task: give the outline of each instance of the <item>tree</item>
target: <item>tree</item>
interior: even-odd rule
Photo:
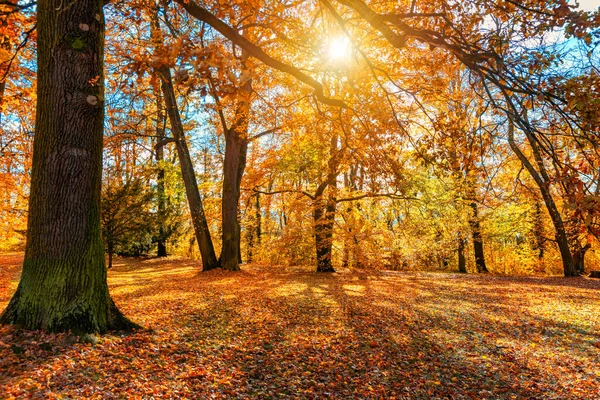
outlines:
[[[244,53],[241,63],[243,68],[242,75],[246,81],[241,82],[238,98],[234,113],[233,121],[228,125],[222,109],[218,110],[225,137],[225,152],[223,166],[222,213],[222,247],[219,261],[221,268],[234,271],[239,270],[241,231],[238,216],[241,182],[245,170],[249,138],[248,128],[250,116],[252,89],[252,79],[247,66],[248,58]],[[212,90],[214,98],[218,101],[218,95]]]
[[[37,112],[26,250],[21,279],[13,297],[0,318],[0,322],[18,325],[28,329],[43,329],[49,331],[100,332],[115,329],[129,329],[137,326],[122,315],[109,295],[100,224],[100,201],[104,104],[103,50],[104,32],[103,1],[80,0],[75,8],[59,0],[41,0],[37,4],[38,60]]]
[[[144,183],[141,178],[137,177],[121,183],[120,179],[115,179],[103,185],[101,205],[102,225],[102,232],[108,254],[108,268],[112,267],[113,254],[118,246],[129,247],[134,243],[142,244],[142,246],[151,246],[153,233],[157,230],[155,224],[159,218],[154,218],[150,211],[154,196],[153,192],[144,187]],[[157,228],[165,229],[164,224]]]
[[[157,257],[167,257],[167,252],[166,241],[167,237],[166,232],[166,221],[167,197],[165,193],[165,171],[163,163],[164,161],[164,146],[163,141],[166,137],[165,132],[165,123],[166,119],[164,114],[164,110],[162,102],[162,94],[156,84],[153,89],[156,99],[157,104],[156,129],[156,134],[155,157],[157,165],[157,200],[158,220],[157,253]]]
[[[187,197],[193,225],[203,264],[203,271],[211,270],[219,266],[212,241],[201,198],[194,169],[178,107],[170,67],[159,62],[155,69],[161,83],[161,87],[173,137],[165,140],[175,143]],[[156,48],[162,43],[162,36],[158,19],[158,12],[155,8],[152,15],[152,35]],[[159,149],[164,143],[158,143]]]

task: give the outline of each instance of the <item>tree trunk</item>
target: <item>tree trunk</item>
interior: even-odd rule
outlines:
[[[255,252],[255,247],[261,244],[261,222],[262,217],[261,212],[260,197],[260,193],[255,193],[254,212],[253,226],[252,229],[248,229],[247,234],[248,239],[247,256],[249,262],[252,262],[256,259],[254,258]]]
[[[316,247],[317,267],[317,272],[335,272],[332,263],[332,237],[333,225],[331,219],[330,213],[334,215],[336,209],[332,210],[330,204],[324,205],[321,197],[314,200],[313,212],[315,243]]]
[[[538,260],[542,260],[544,256],[544,252],[545,240],[543,234],[543,223],[541,209],[539,202],[536,198],[534,209],[534,224],[533,229],[534,241],[533,246],[538,252]]]
[[[220,266],[227,270],[236,271],[240,269],[238,261],[239,255],[240,232],[238,216],[238,205],[240,193],[239,181],[240,169],[244,170],[240,164],[242,156],[241,155],[243,145],[242,141],[245,141],[235,129],[230,129],[226,134],[226,143],[224,163],[224,170],[222,196],[222,249],[220,259]]]
[[[162,82],[162,89],[169,118],[171,127],[171,131],[175,140],[178,157],[187,197],[196,238],[199,248],[203,265],[203,271],[214,269],[219,267],[206,218],[204,212],[203,206],[191,158],[185,137],[174,91],[171,74],[169,68],[161,68],[159,72]]]
[[[260,199],[260,194],[256,193],[255,211],[256,225],[256,241],[257,245],[261,245],[262,235],[262,217]]]
[[[155,91],[157,102],[156,135],[157,144],[155,148],[155,158],[158,165],[157,180],[157,201],[159,228],[158,226],[157,257],[167,257],[166,240],[165,236],[166,230],[165,226],[166,214],[165,176],[165,170],[161,164],[164,162],[164,145],[162,142],[165,138],[164,119],[164,115],[162,97],[160,91]]]
[[[333,232],[336,209],[336,202],[334,196],[335,191],[337,187],[337,177],[339,173],[337,170],[338,142],[338,138],[336,134],[331,138],[330,147],[330,158],[328,162],[328,172],[326,180],[320,184],[316,190],[313,200],[313,207],[314,229],[317,263],[317,272],[335,272],[332,262]],[[326,201],[324,198],[325,189],[329,189]]]
[[[466,267],[465,246],[465,241],[461,236],[458,240],[458,250],[457,248],[458,256],[458,268],[460,273],[467,273]]]
[[[529,160],[518,147],[514,139],[514,126],[512,120],[509,120],[508,135],[508,141],[511,148],[523,165],[528,171],[536,183],[539,189],[554,226],[555,230],[555,236],[563,264],[564,276],[576,276],[577,274],[572,254],[569,247],[569,243],[563,220],[550,192],[550,180],[547,176],[540,154],[534,139],[529,133],[524,132],[530,144],[539,169],[539,174]]]
[[[573,256],[575,267],[577,274],[582,275],[585,271],[585,255],[591,246],[587,243],[584,247],[578,246],[579,248],[573,251]]]
[[[103,53],[104,33],[102,0],[80,0],[74,8],[60,0],[42,0],[37,3],[38,61],[37,107],[26,249],[21,279],[15,294],[0,318],[0,322],[16,324],[25,328],[52,331],[72,331],[78,333],[97,332],[138,327],[123,316],[109,296],[103,245],[101,238],[100,207],[104,105]],[[89,80],[97,80],[93,86]]]
[[[113,264],[114,247],[114,243],[111,241],[110,240],[107,246],[108,248],[108,269],[112,268]]]
[[[222,211],[222,249],[220,259],[221,268],[232,271],[240,271],[241,255],[240,249],[241,245],[240,234],[241,230],[238,214],[241,182],[246,164],[248,141],[248,127],[250,108],[250,100],[252,92],[252,80],[250,79],[241,86],[241,94],[232,126],[228,128],[224,126],[226,143],[223,170]]]
[[[478,273],[487,273],[488,271],[486,266],[485,261],[483,246],[483,240],[481,232],[481,227],[479,218],[478,213],[478,207],[476,202],[471,202],[470,206],[473,212],[473,213],[469,222],[471,227],[472,236],[476,268]]]
[[[164,65],[156,70],[161,82],[161,87],[173,137],[176,147],[179,162],[193,225],[203,265],[202,270],[205,271],[214,269],[219,267],[204,210],[194,170],[178,108],[170,68]],[[151,36],[156,48],[163,42],[158,15],[159,7],[158,2],[151,16],[152,29]]]

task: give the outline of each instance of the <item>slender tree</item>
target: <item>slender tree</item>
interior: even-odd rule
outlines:
[[[219,266],[205,214],[203,204],[198,185],[179,110],[171,73],[169,66],[161,65],[154,69],[161,82],[161,88],[170,124],[172,138],[167,138],[157,144],[157,148],[168,142],[175,142],[179,162],[193,225],[203,264],[203,271],[214,269]],[[158,19],[158,10],[154,9],[152,16],[152,36],[156,47],[162,43],[162,36]]]
[[[165,131],[165,118],[162,98],[162,94],[158,88],[154,88],[154,92],[156,97],[157,105],[156,130],[157,142],[155,148],[155,158],[158,166],[157,175],[157,193],[158,225],[157,254],[158,257],[167,257],[166,236],[166,207],[167,199],[165,191],[165,170],[162,164],[164,161],[164,144],[163,140],[166,138]]]

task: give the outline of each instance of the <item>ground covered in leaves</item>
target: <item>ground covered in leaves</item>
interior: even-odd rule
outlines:
[[[198,262],[183,260],[118,260],[108,276],[112,295],[122,312],[149,330],[78,338],[71,335],[21,331],[0,326],[0,398],[260,398],[511,399],[600,399],[600,281],[586,278],[518,278],[448,274],[356,271],[346,270],[333,274],[317,274],[308,269],[247,266],[239,273],[216,271],[200,274]],[[22,256],[18,254],[0,255],[0,310],[5,308],[17,284]]]

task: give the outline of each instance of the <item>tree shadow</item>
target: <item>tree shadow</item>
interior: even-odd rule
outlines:
[[[566,314],[535,314],[536,296],[544,296],[539,302],[559,302],[566,292],[575,310],[580,302],[594,301],[599,295],[584,283],[582,288],[534,279],[411,273],[394,274],[356,270],[342,270],[334,274],[317,274],[300,268],[275,270],[248,265],[241,274],[218,270],[199,274],[196,264],[169,260],[169,265],[153,262],[117,266],[111,273],[111,292],[123,312],[154,330],[103,337],[96,346],[73,344],[55,349],[57,354],[42,354],[34,360],[20,360],[19,371],[13,363],[11,375],[0,380],[7,387],[20,385],[24,378],[34,376],[41,370],[61,367],[85,388],[107,388],[119,381],[123,392],[156,383],[154,396],[165,396],[177,389],[187,397],[394,398],[585,398],[584,389],[593,394],[600,388],[600,382],[589,377],[594,360],[586,363],[599,334],[579,322],[558,318]],[[81,353],[96,361],[81,365]],[[65,357],[73,361],[72,367],[65,366]],[[49,386],[60,394],[59,383]],[[0,331],[0,342],[6,342],[4,331]]]

